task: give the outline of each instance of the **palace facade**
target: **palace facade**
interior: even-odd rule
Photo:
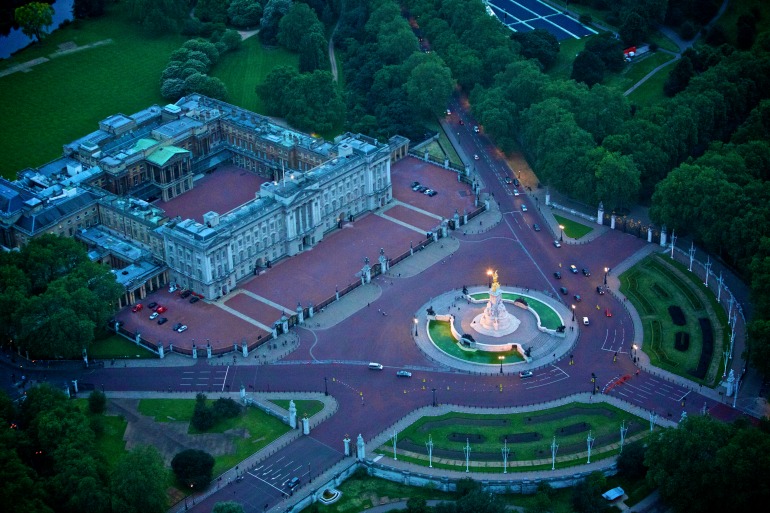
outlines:
[[[339,228],[343,222],[380,207],[392,200],[390,164],[407,155],[409,140],[395,135],[387,144],[359,134],[344,133],[331,142],[276,124],[266,117],[205,96],[191,95],[165,107],[153,106],[132,115],[115,114],[100,122],[98,130],[63,146],[63,156],[39,168],[23,170],[13,182],[0,178],[0,244],[9,251],[46,232],[76,238],[88,246],[90,258],[111,266],[126,290],[121,306],[141,300],[148,293],[167,284],[188,289],[207,298],[217,298],[231,291],[240,281],[279,260],[312,248],[328,233]],[[194,189],[198,180],[224,163],[232,163],[265,179],[252,199],[227,212],[207,211],[200,220],[169,217],[159,205]]]

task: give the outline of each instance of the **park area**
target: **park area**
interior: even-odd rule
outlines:
[[[695,275],[678,263],[659,255],[651,255],[620,276],[621,291],[635,307],[642,321],[644,334],[643,350],[649,357],[652,365],[711,387],[721,378],[720,367],[723,352],[729,343],[729,334],[725,312],[716,303],[714,296]]]
[[[451,412],[437,417],[423,417],[397,435],[397,459],[423,466],[462,471],[466,468],[465,448],[470,446],[469,466],[473,471],[499,473],[503,469],[501,450],[505,443],[510,451],[508,458],[508,472],[516,472],[552,469],[551,444],[555,441],[558,446],[555,468],[571,467],[585,463],[587,455],[587,437],[593,437],[591,461],[617,456],[620,450],[619,428],[623,425],[628,428],[625,443],[644,438],[649,432],[646,421],[607,404],[588,404],[572,403],[560,407],[523,413],[487,415]],[[377,453],[393,457],[392,440],[377,449]],[[426,447],[429,437],[433,444],[431,462]]]

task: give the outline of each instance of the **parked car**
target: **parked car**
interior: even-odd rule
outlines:
[[[568,293],[568,289],[566,287],[562,287],[561,286],[560,291],[563,295],[567,295]]]
[[[432,191],[432,189],[429,188],[427,189],[422,193],[429,196]]]
[[[587,277],[590,276],[591,273],[590,272],[587,268],[583,268],[582,270],[582,274]]]
[[[185,325],[181,325],[176,331],[180,333],[185,331],[189,328]]]
[[[419,191],[419,189],[421,186],[422,185],[418,183],[420,182],[416,182],[415,181],[416,185],[413,185],[412,188],[413,191]]]
[[[574,294],[574,299],[578,302],[582,301],[582,297],[580,295],[576,294],[575,296]]]
[[[160,314],[161,314],[167,311],[167,307],[162,305],[161,305],[156,308],[156,312]]]
[[[397,372],[397,376],[402,377],[411,377],[412,375],[412,373],[408,371],[402,370],[401,370]]]
[[[410,186],[413,189],[421,184],[420,183],[419,181],[418,181],[413,181]]]
[[[536,222],[533,226],[534,231],[538,232],[542,230]]]
[[[561,243],[557,240],[554,240],[553,244],[556,248],[560,248],[561,247]]]
[[[573,274],[577,274],[578,272],[578,270],[575,265],[570,265],[570,270]]]
[[[529,370],[525,371],[523,371],[519,372],[520,379],[521,378],[526,378],[531,377],[533,376],[533,372]]]
[[[149,319],[152,320],[156,319],[159,315],[159,313],[158,312],[154,312],[150,315]]]
[[[182,323],[176,323],[172,328],[172,330],[176,331],[180,330],[179,329],[182,325]]]
[[[514,185],[518,187],[520,185],[520,181],[516,178],[514,178],[513,181]]]
[[[522,204],[521,207],[522,212],[526,212],[527,210],[527,206],[524,204]]]
[[[558,271],[557,271],[553,273],[553,274],[556,279],[561,279],[561,273]]]
[[[191,296],[189,300],[190,303],[195,303],[199,301],[201,299],[197,296]]]
[[[168,320],[168,318],[164,317],[162,317],[158,319],[157,322],[159,325],[165,324]]]
[[[182,298],[186,298],[190,296],[192,293],[192,291],[188,290],[186,290],[182,292],[181,295]]]
[[[424,193],[428,188],[427,186],[421,185],[416,190],[417,192]]]
[[[157,302],[152,302],[148,304],[148,308],[154,310],[157,306]]]
[[[143,305],[141,303],[137,303],[137,304],[133,306],[132,311],[133,312],[135,313],[140,311],[143,309]]]
[[[430,192],[426,192],[427,195],[431,197],[437,195],[437,191],[431,189]]]

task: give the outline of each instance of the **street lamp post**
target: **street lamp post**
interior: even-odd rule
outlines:
[[[489,287],[491,290],[492,284],[492,274],[493,274],[492,270],[488,270],[487,272],[488,278]]]
[[[637,352],[638,346],[635,344],[632,345],[633,353],[633,362],[636,363],[637,357]]]
[[[575,313],[576,305],[574,304],[571,305],[572,313],[572,320],[574,323],[575,319]]]
[[[436,388],[432,388],[433,398],[432,406],[435,407],[437,406],[436,397]]]
[[[418,319],[416,316],[413,318],[414,328],[414,336],[416,337],[418,334]]]
[[[325,395],[326,396],[328,396],[329,395],[328,390],[328,381],[327,377],[324,377]]]
[[[564,225],[561,225],[560,223],[559,227],[561,231],[560,234],[560,242],[564,242],[563,241]]]
[[[500,374],[503,374],[503,362],[505,358],[505,356],[502,356],[502,355],[498,357],[500,361]]]
[[[610,268],[606,267],[604,269],[604,284],[606,287],[607,283],[607,277],[609,269]]]

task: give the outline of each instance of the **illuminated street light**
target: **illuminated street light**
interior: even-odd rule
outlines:
[[[604,275],[604,284],[606,287],[607,283],[607,276],[610,268],[606,267],[604,269],[605,274]]]
[[[575,311],[576,305],[574,304],[571,305],[572,313],[572,320],[574,323],[575,319]]]
[[[418,334],[418,319],[416,316],[413,318],[414,328],[414,335],[417,336]]]
[[[503,362],[505,358],[505,356],[499,356],[500,364],[500,373],[503,374]]]
[[[493,272],[491,269],[487,271],[489,287],[490,289],[492,286],[492,278]]]
[[[563,241],[564,225],[561,225],[560,223],[559,227],[561,231],[560,236],[560,242],[564,242]]]

